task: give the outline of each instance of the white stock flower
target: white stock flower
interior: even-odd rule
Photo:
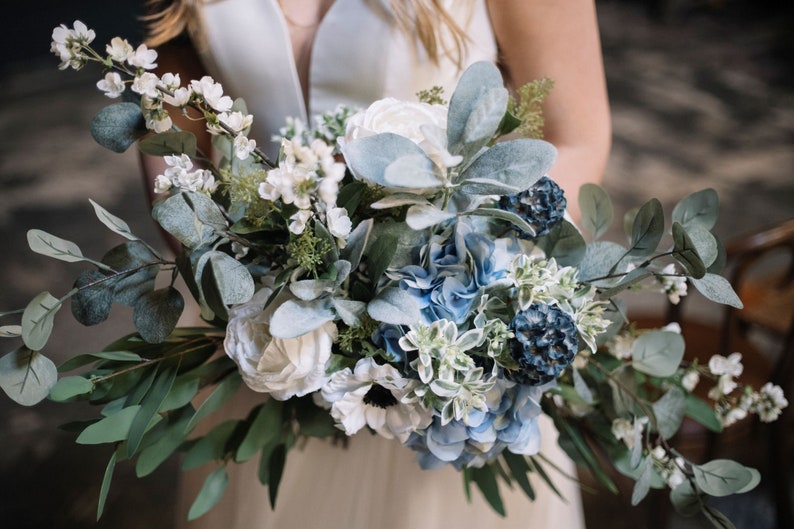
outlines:
[[[120,37],[114,37],[106,47],[106,52],[113,61],[120,62],[125,62],[134,51],[133,47],[127,40]]]
[[[695,369],[688,369],[682,378],[681,383],[684,388],[685,389],[690,392],[694,391],[699,382],[700,378],[699,372]]]
[[[289,217],[291,222],[288,228],[291,233],[298,235],[302,234],[304,232],[307,222],[312,218],[312,212],[309,210],[300,210],[293,215]]]
[[[402,376],[398,370],[389,364],[379,365],[370,357],[359,360],[353,371],[349,368],[334,373],[322,390],[322,398],[331,404],[331,415],[337,422],[337,426],[351,436],[366,426],[388,439],[398,438],[402,443],[406,441],[411,433],[429,426],[432,420],[433,412],[422,405],[419,399],[408,397],[417,382]]]
[[[246,138],[244,135],[240,134],[235,137],[233,144],[235,155],[238,159],[243,160],[249,157],[251,153],[255,150],[256,146],[256,140]]]
[[[163,175],[158,175],[155,179],[154,191],[156,194],[160,194],[168,192],[173,186],[171,179]]]
[[[140,44],[136,50],[127,57],[127,62],[132,66],[146,70],[150,70],[156,68],[157,64],[156,62],[158,54],[154,49],[150,49],[144,44]]]
[[[116,72],[108,72],[103,79],[96,83],[97,88],[104,92],[105,96],[112,98],[117,98],[125,91],[125,85],[120,75]]]
[[[191,80],[191,87],[194,93],[203,97],[205,101],[211,108],[217,112],[227,112],[231,110],[233,103],[232,99],[228,96],[223,96],[223,88],[221,84],[214,81],[211,76],[205,76],[198,80]]]
[[[782,409],[788,406],[788,400],[785,398],[783,390],[780,386],[767,382],[754,397],[753,409],[758,414],[759,418],[762,422],[773,422],[781,415]]]
[[[617,358],[622,359],[627,359],[631,358],[631,348],[636,338],[630,334],[623,332],[615,335],[609,342],[607,351]]]
[[[677,305],[682,297],[686,296],[687,292],[687,278],[683,276],[678,276],[676,270],[675,264],[671,263],[664,267],[662,271],[663,276],[660,279],[663,292],[667,294],[668,298],[672,304]]]
[[[345,238],[350,234],[352,227],[352,223],[345,208],[332,208],[326,212],[326,220],[329,231],[334,237]]]
[[[83,46],[90,44],[95,39],[95,32],[87,28],[85,24],[78,20],[73,23],[73,29],[68,28],[62,24],[58,27],[54,28],[52,35],[52,39],[50,51],[59,56],[60,60],[59,69],[63,70],[69,67],[78,70],[85,64],[87,57],[81,51]]]
[[[743,371],[743,366],[741,363],[742,356],[740,352],[735,352],[726,357],[719,355],[713,355],[710,359],[708,365],[709,369],[713,375],[730,375],[736,377],[741,375]]]

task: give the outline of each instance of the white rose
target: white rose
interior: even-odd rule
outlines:
[[[227,325],[224,346],[226,354],[235,361],[245,383],[254,390],[265,391],[259,388],[263,385],[263,376],[257,369],[265,349],[272,339],[270,335],[268,323],[270,315],[263,311],[266,302],[273,292],[272,288],[262,288],[257,291],[249,302],[231,307],[229,311],[229,320]]]
[[[437,165],[444,167],[450,167],[460,163],[461,158],[451,156],[446,149],[447,106],[441,105],[433,105],[421,102],[408,102],[390,98],[386,98],[374,102],[367,109],[356,114],[348,121],[345,137],[341,141],[342,146],[354,140],[376,134],[385,133],[393,133],[407,138],[420,146]]]
[[[259,384],[255,387],[251,386],[253,390],[268,392],[277,400],[286,400],[294,396],[303,396],[318,390],[331,378],[325,373],[331,356],[332,345],[337,335],[336,324],[327,322],[320,327],[299,337],[287,339],[272,338],[265,348],[256,369]]]

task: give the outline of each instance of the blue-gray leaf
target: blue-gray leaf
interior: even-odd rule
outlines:
[[[668,377],[675,373],[683,357],[685,347],[683,338],[680,334],[669,331],[648,331],[639,336],[631,345],[632,366],[637,370],[653,376]]]
[[[367,309],[370,316],[376,320],[384,323],[398,325],[408,325],[420,322],[421,314],[417,302],[411,294],[398,288],[387,288],[379,292],[376,297],[369,302]]]
[[[139,105],[128,102],[122,102],[105,107],[96,114],[91,125],[91,133],[96,142],[104,147],[118,153],[125,152],[135,141],[146,133],[145,121],[141,112]]]
[[[27,406],[33,406],[48,396],[51,389],[57,381],[57,369],[52,361],[43,355],[24,347],[22,347],[0,358],[0,388],[13,400],[19,404]]]
[[[513,194],[527,189],[548,172],[553,165],[557,154],[556,148],[546,141],[529,139],[519,139],[496,144],[474,160],[470,166],[462,173],[459,180],[460,192],[469,195]]]
[[[343,154],[350,169],[356,177],[386,187],[412,187],[396,181],[391,181],[387,179],[387,168],[402,157],[410,157],[410,163],[426,168],[433,168],[433,163],[421,148],[408,138],[391,133],[383,133],[365,137],[346,143]],[[390,171],[390,178],[397,180],[396,176]]]

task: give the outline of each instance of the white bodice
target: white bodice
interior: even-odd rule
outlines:
[[[298,117],[306,121],[308,116],[331,110],[341,103],[363,108],[384,96],[413,100],[417,91],[441,85],[449,98],[461,71],[453,59],[444,57],[436,65],[428,59],[419,41],[398,28],[386,0],[335,0],[318,27],[314,41],[309,73],[308,110],[304,101],[290,40],[287,23],[276,0],[221,0],[208,2],[201,7],[204,45],[200,47],[201,56],[210,74],[223,84],[225,93],[235,98],[242,97],[254,119],[252,135],[270,156],[275,157],[279,146],[269,140],[285,123],[286,117]],[[448,9],[469,38],[462,62],[463,68],[479,60],[496,61],[497,49],[484,0],[476,0],[472,8],[462,8],[460,0],[447,0]]]

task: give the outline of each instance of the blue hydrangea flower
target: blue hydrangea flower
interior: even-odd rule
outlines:
[[[413,264],[394,270],[387,271],[388,277],[399,282],[400,287],[416,297],[423,317],[423,324],[443,319],[452,321],[459,325],[465,324],[472,315],[472,308],[483,288],[505,278],[513,255],[508,251],[506,242],[502,240],[495,241],[483,234],[476,232],[464,222],[459,222],[454,229],[432,239],[422,247]]]
[[[510,353],[518,364],[520,369],[508,372],[509,377],[519,383],[534,386],[545,384],[557,378],[567,366],[571,364],[578,350],[578,333],[573,318],[557,306],[541,303],[534,303],[516,315],[509,326],[516,338],[509,340]]]
[[[539,237],[546,234],[563,219],[567,203],[562,190],[557,183],[548,177],[544,176],[528,189],[517,194],[502,197],[499,201],[499,208],[517,214],[523,218],[535,229],[536,233],[533,237]],[[524,234],[520,233],[520,237],[524,238]],[[528,233],[525,238],[530,238]]]

